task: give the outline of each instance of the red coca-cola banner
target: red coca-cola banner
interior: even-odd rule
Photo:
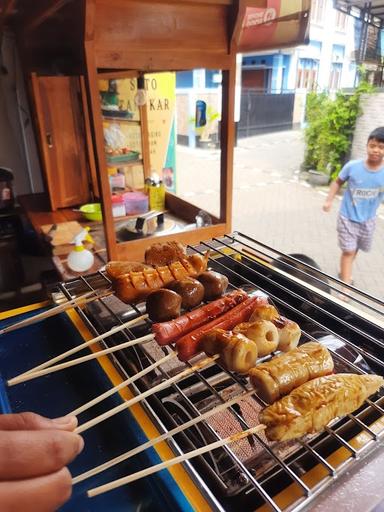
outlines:
[[[275,49],[290,46],[296,46],[300,44],[304,44],[308,40],[309,18],[310,0],[267,0],[267,6],[263,8],[255,7],[247,7],[245,12],[237,48],[238,53],[270,49]]]

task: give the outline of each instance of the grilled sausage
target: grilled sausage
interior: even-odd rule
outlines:
[[[249,296],[244,292],[239,290],[230,293],[219,299],[189,312],[170,322],[156,323],[152,325],[152,330],[159,345],[167,345],[172,343],[181,337],[220,316],[245,300]]]
[[[326,347],[316,342],[309,342],[287,353],[278,356],[269,361],[256,366],[249,371],[250,380],[255,389],[257,394],[267,403],[272,403],[288,393],[293,389],[314,378],[330,374],[334,368],[332,357]]]
[[[154,268],[144,269],[138,272],[131,271],[120,275],[112,271],[112,267],[107,265],[106,270],[108,275],[112,281],[112,286],[118,298],[124,302],[129,303],[134,303],[145,299],[151,291],[164,287],[173,280],[178,279],[182,279],[189,276],[199,276],[206,268],[208,259],[208,255],[193,254],[181,260],[172,263],[168,265]]]
[[[337,374],[320,377],[305,383],[295,389],[291,393],[265,409],[259,415],[260,422],[265,424],[267,428],[265,432],[268,439],[272,441],[284,441],[297,438],[309,433],[321,431],[329,422],[337,417],[351,413],[361,406],[365,400],[383,385],[383,377],[375,375]]]
[[[176,345],[178,356],[181,361],[187,361],[195,355],[202,351],[200,343],[202,336],[211,329],[218,328],[225,330],[230,330],[234,328],[234,326],[242,322],[247,321],[254,309],[260,305],[265,304],[267,299],[263,297],[253,297],[246,300],[231,310],[212,321],[191,332],[176,341]]]
[[[214,329],[202,335],[201,344],[202,348],[208,356],[220,354],[220,360],[228,370],[243,373],[247,373],[249,369],[255,365],[258,354],[256,344],[241,333],[235,334],[229,331],[225,331],[222,329]]]
[[[106,271],[108,275],[112,280],[124,274],[128,273],[132,271],[137,272],[143,271],[145,269],[149,269],[154,268],[148,265],[137,262],[131,261],[111,261],[106,264]]]

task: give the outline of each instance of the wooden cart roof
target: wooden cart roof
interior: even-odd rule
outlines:
[[[304,40],[307,23],[310,0],[41,0],[34,2],[27,0],[3,0],[0,12],[0,29],[7,25],[16,33],[23,52],[24,62],[29,63],[31,70],[48,72],[47,65],[54,66],[60,73],[77,73],[83,68],[83,57],[81,49],[85,41],[93,40],[97,68],[158,70],[163,69],[188,69],[199,67],[229,69],[230,55],[238,51],[248,51],[296,44]]]

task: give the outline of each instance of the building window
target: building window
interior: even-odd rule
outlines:
[[[179,88],[192,88],[193,86],[193,71],[180,71],[176,73],[176,87]]]
[[[222,80],[221,71],[219,70],[206,70],[206,74],[205,83],[206,88],[218,88],[221,84]]]
[[[345,48],[343,45],[339,45],[336,44],[332,45],[332,62],[337,63],[342,63],[344,59],[345,52]]]
[[[315,90],[317,85],[318,70],[319,66],[319,61],[314,59],[307,59],[303,58],[299,60],[296,88],[304,88],[308,90]]]
[[[325,6],[326,0],[312,0],[311,7],[311,22],[319,24],[322,24],[324,20],[325,8]]]
[[[332,63],[331,68],[329,83],[329,89],[334,90],[336,90],[340,88],[341,81],[342,67],[342,63]]]
[[[342,12],[338,10],[336,10],[336,18],[335,22],[336,30],[345,32],[347,24],[347,14]]]

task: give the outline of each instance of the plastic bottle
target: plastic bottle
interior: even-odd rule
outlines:
[[[83,241],[88,241],[94,243],[93,238],[89,234],[90,227],[85,227],[79,234],[75,236],[72,242],[76,245],[73,250],[69,254],[67,262],[70,269],[77,272],[83,272],[91,268],[94,262],[94,256],[92,252],[84,248]]]

